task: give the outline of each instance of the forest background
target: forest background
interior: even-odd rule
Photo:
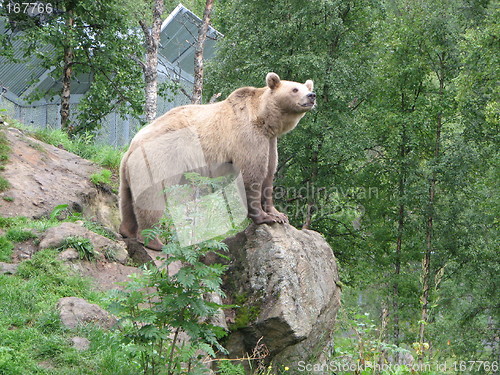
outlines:
[[[498,361],[500,356],[498,231],[499,141],[499,2],[484,0],[331,0],[311,1],[299,0],[255,1],[216,0],[210,23],[225,36],[219,43],[217,56],[204,68],[204,103],[220,91],[222,99],[238,86],[263,86],[266,72],[274,71],[284,79],[303,82],[313,78],[318,100],[317,109],[305,116],[298,127],[279,141],[280,158],[275,186],[277,207],[288,213],[292,225],[322,232],[331,245],[340,265],[343,294],[342,322],[352,330],[370,330],[373,337],[397,348],[413,348],[419,357],[468,361]],[[33,45],[54,44],[58,49],[49,56],[43,56],[43,49],[32,48],[48,65],[61,67],[55,74],[65,75],[64,57],[70,43],[73,71],[92,72],[95,83],[81,106],[82,114],[70,129],[88,137],[99,125],[99,119],[113,109],[141,117],[146,107],[144,63],[133,57],[148,55],[143,35],[127,30],[154,27],[150,2],[120,2],[66,1],[63,6],[72,8],[71,21],[52,28],[42,22],[23,26]],[[206,1],[192,0],[184,4],[202,18]],[[177,4],[167,1],[162,12],[167,15]],[[3,53],[9,54],[9,42],[2,38]]]

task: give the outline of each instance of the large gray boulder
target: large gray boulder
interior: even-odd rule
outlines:
[[[251,225],[244,231],[226,240],[232,258],[229,271],[226,276],[224,287],[229,297],[229,302],[237,304],[242,307],[226,312],[226,316],[232,323],[232,331],[226,343],[231,357],[241,357],[246,353],[254,353],[255,346],[264,344],[268,353],[268,359],[291,367],[299,361],[319,361],[331,341],[336,315],[340,305],[340,289],[337,285],[339,279],[336,262],[332,249],[319,233],[309,230],[298,230],[290,225],[273,224],[275,225]]]

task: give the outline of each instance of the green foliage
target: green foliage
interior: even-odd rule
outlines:
[[[234,302],[237,306],[236,311],[236,316],[234,322],[230,327],[231,330],[234,331],[240,328],[246,327],[257,318],[260,312],[261,308],[260,304],[253,301],[249,303],[247,294],[242,294],[234,296]]]
[[[4,191],[10,188],[10,184],[4,177],[0,176],[0,192]]]
[[[298,226],[305,224],[323,234],[330,243],[341,266],[341,281],[360,296],[353,304],[379,317],[384,305],[389,311],[386,332],[380,341],[400,347],[410,347],[417,336],[422,307],[422,251],[429,251],[429,318],[426,326],[426,339],[436,357],[495,360],[494,350],[489,350],[500,320],[496,307],[498,299],[498,263],[492,260],[497,252],[498,208],[498,4],[490,1],[407,1],[373,2],[360,0],[345,2],[276,1],[270,9],[264,1],[243,2],[223,0],[217,2],[216,27],[225,35],[215,59],[209,62],[206,96],[222,91],[223,97],[242,85],[263,86],[266,73],[273,70],[284,79],[300,81],[314,79],[318,105],[315,111],[306,114],[297,127],[279,141],[280,160],[275,186],[275,197],[279,209],[287,213],[292,224]],[[432,183],[435,187],[432,202],[428,193]]]
[[[73,147],[73,143],[69,136],[64,132],[55,129],[47,128],[39,129],[41,128],[31,128],[23,126],[22,125],[22,129],[29,131],[31,135],[43,142],[57,147],[61,147],[68,151],[72,152]]]
[[[69,205],[67,204],[63,204],[56,206],[51,212],[49,218],[49,220],[53,221],[57,219],[60,215],[68,209]]]
[[[219,375],[244,375],[246,374],[243,365],[239,364],[235,364],[230,361],[220,361],[218,364],[218,368],[216,373]]]
[[[96,185],[107,185],[111,184],[111,179],[112,173],[110,170],[104,169],[99,172],[91,175],[90,178],[91,182],[95,184]]]
[[[12,227],[20,226],[24,225],[29,222],[29,219],[25,217],[18,216],[16,217],[0,217],[0,228],[5,229],[14,228]]]
[[[10,151],[10,147],[7,139],[3,131],[0,131],[0,162],[4,163],[8,160]]]
[[[100,145],[94,149],[95,153],[94,155],[91,155],[90,159],[100,165],[106,168],[109,168],[113,170],[118,170],[124,151],[123,149],[118,149],[114,147],[107,145]]]
[[[38,280],[46,284],[56,292],[73,296],[81,296],[83,291],[88,291],[89,287],[86,281],[78,277],[72,276],[69,270],[62,261],[56,259],[57,251],[53,250],[43,250],[34,254],[32,258],[19,264],[18,271],[19,276],[26,279]]]
[[[335,340],[335,351],[329,359],[331,366],[331,370],[340,375],[346,375],[355,372],[367,375],[378,374],[384,375],[395,374],[414,374],[417,366],[412,362],[416,352],[407,346],[399,346],[385,342],[381,339],[384,334],[377,329],[376,322],[371,319],[368,313],[361,314],[346,307],[340,314],[336,330],[337,334]],[[427,362],[422,364],[418,373],[422,375],[438,375],[435,364]],[[395,358],[401,359],[401,363],[394,363]]]
[[[10,38],[2,38],[0,45],[2,54],[13,59],[14,55],[12,45],[23,46],[23,55],[36,57],[43,67],[50,70],[51,77],[57,82],[62,78],[65,52],[72,51],[72,77],[92,77],[90,88],[78,105],[78,114],[77,119],[70,129],[72,133],[84,133],[93,132],[100,127],[101,122],[110,111],[116,111],[124,117],[128,115],[138,117],[142,112],[142,106],[144,99],[142,69],[136,61],[144,54],[139,32],[135,32],[137,26],[135,15],[137,4],[127,1],[112,1],[103,3],[91,1],[57,1],[52,4],[56,11],[46,14],[42,17],[31,17],[24,13],[8,12],[5,7],[0,8],[0,14],[8,18],[7,26],[24,31]],[[45,97],[47,92],[33,92],[29,98],[35,100]],[[58,91],[47,94],[60,95]]]
[[[142,372],[149,374],[177,374],[189,368],[190,373],[202,373],[204,368],[201,360],[204,355],[215,356],[215,350],[226,351],[217,341],[225,333],[222,329],[211,324],[210,319],[216,314],[221,306],[206,299],[208,295],[215,293],[223,295],[220,285],[225,267],[219,264],[207,265],[200,261],[200,257],[212,251],[218,252],[225,249],[225,245],[214,241],[208,241],[200,244],[182,248],[173,241],[162,250],[168,257],[161,269],[146,267],[141,275],[133,275],[123,291],[115,291],[110,299],[109,310],[120,318],[120,337],[132,361],[137,364]],[[168,274],[168,266],[175,262],[183,265],[175,275]],[[182,331],[190,338],[185,342],[181,342],[179,336]],[[200,351],[207,354],[200,355]]]

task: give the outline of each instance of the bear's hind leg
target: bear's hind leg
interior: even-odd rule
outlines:
[[[151,239],[146,239],[143,233],[144,229],[151,229],[155,227],[159,222],[162,216],[163,211],[150,210],[138,208],[136,208],[137,212],[138,229],[137,232],[137,241],[141,243],[145,246],[153,250],[161,251],[163,247],[163,244],[157,236]]]
[[[133,200],[130,188],[123,178],[120,187],[120,203],[121,223],[119,228],[119,232],[123,237],[135,239],[137,236],[138,226],[136,217],[133,206]]]

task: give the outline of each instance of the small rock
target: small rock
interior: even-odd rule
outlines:
[[[128,260],[128,253],[124,243],[111,240],[105,237],[91,231],[83,227],[83,222],[78,221],[74,223],[65,222],[56,227],[50,228],[45,232],[39,245],[40,250],[48,248],[57,248],[63,245],[68,237],[72,237],[77,236],[87,238],[91,241],[95,251],[97,251],[101,256],[102,260],[107,259],[111,261],[116,261],[122,264],[126,264]]]
[[[79,259],[79,255],[76,249],[72,248],[68,248],[60,253],[58,256],[59,259],[63,261],[70,261]]]
[[[31,254],[22,253],[18,254],[19,261],[20,260],[27,260],[31,259],[31,255],[29,255]]]
[[[80,351],[84,351],[89,349],[90,347],[90,342],[87,338],[79,337],[73,337],[71,340],[74,348]]]
[[[0,262],[0,274],[16,274],[17,272],[18,264],[16,264]]]
[[[92,304],[83,299],[75,297],[64,297],[59,300],[57,304],[57,308],[60,312],[60,316],[62,324],[67,327],[72,329],[76,328],[79,324],[85,324],[92,323],[104,328],[108,329],[116,324],[116,319],[103,309],[96,304]]]

